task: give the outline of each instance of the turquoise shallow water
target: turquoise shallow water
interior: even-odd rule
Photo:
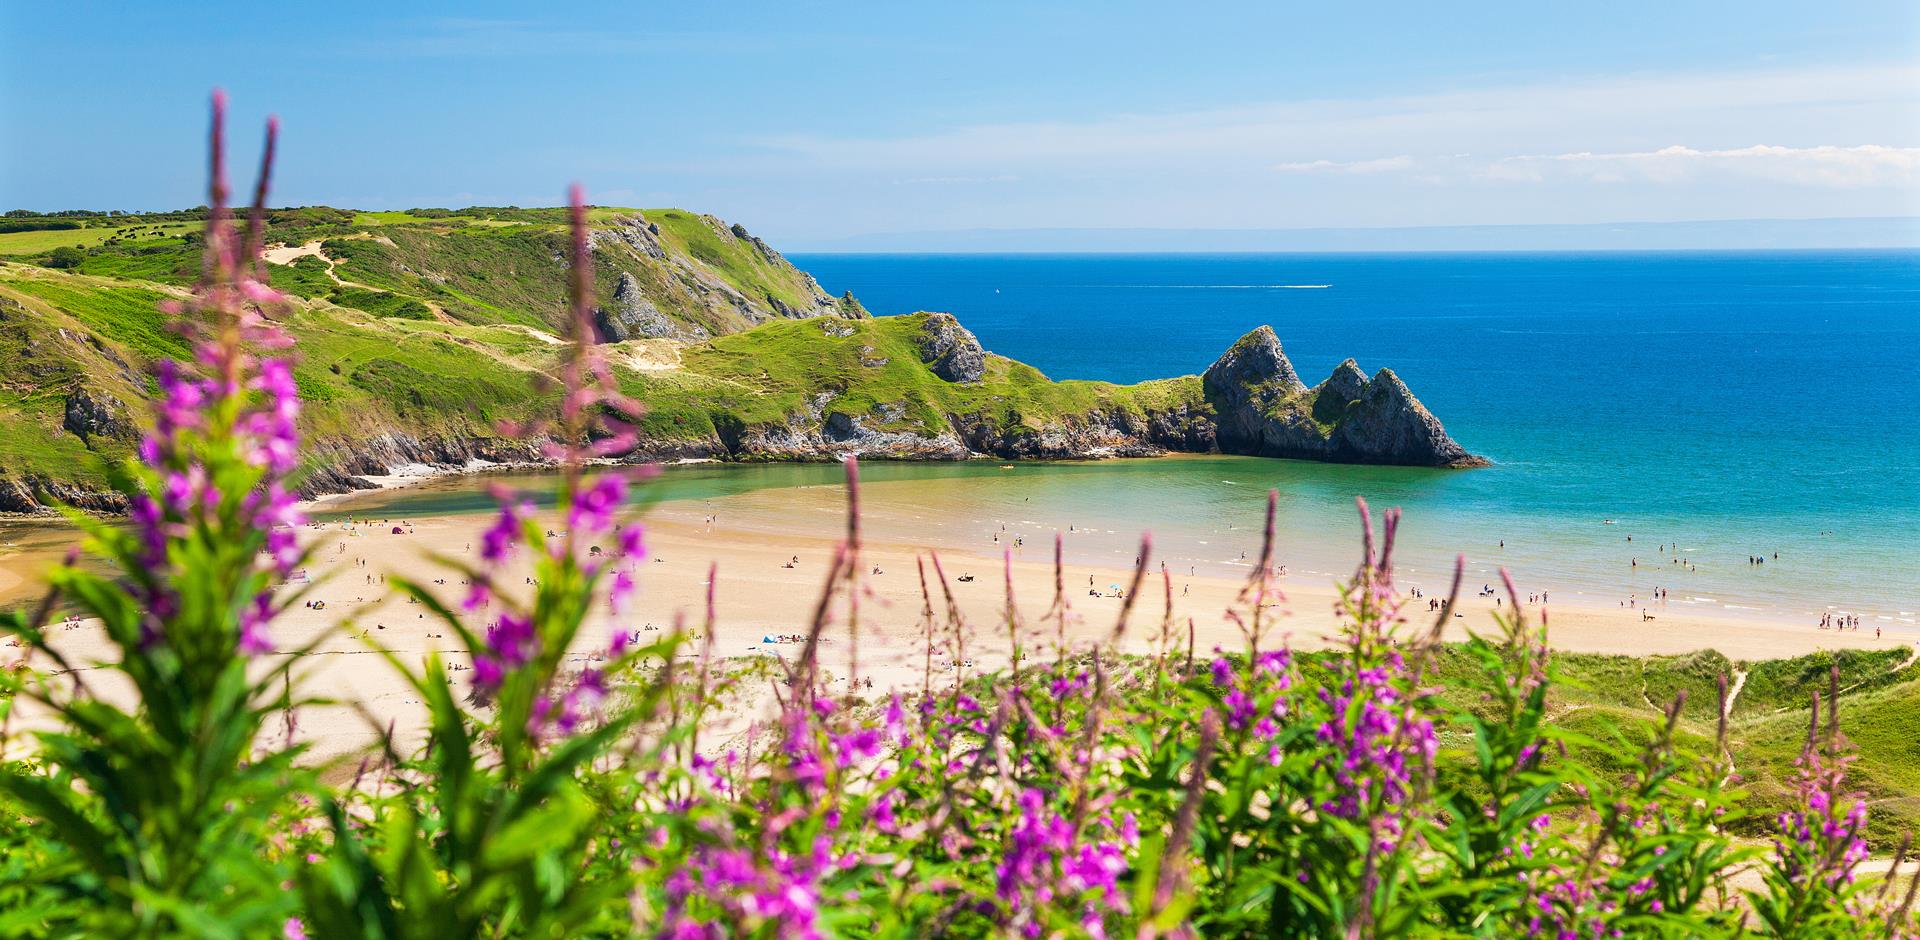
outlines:
[[[1873,548],[1816,531],[1765,532],[1782,557],[1757,567],[1746,564],[1744,548],[1758,530],[1700,520],[1568,518],[1486,507],[1486,477],[1467,472],[1342,466],[1252,458],[1184,456],[1164,459],[1057,463],[863,464],[863,496],[876,538],[997,553],[993,532],[1025,538],[1025,558],[1044,558],[1052,532],[1073,530],[1068,552],[1076,562],[1129,565],[1141,532],[1154,535],[1156,559],[1218,575],[1246,570],[1243,555],[1256,557],[1266,489],[1278,490],[1279,561],[1318,584],[1351,571],[1360,550],[1354,495],[1365,495],[1377,510],[1394,505],[1405,511],[1398,554],[1403,584],[1442,591],[1457,553],[1467,554],[1470,586],[1496,581],[1498,566],[1514,570],[1524,591],[1551,590],[1564,602],[1604,606],[1666,586],[1674,603],[1702,611],[1810,622],[1825,608],[1859,612],[1895,631],[1913,627],[1916,606],[1913,556],[1876,557]],[[834,465],[672,466],[641,489],[642,499],[716,511],[730,528],[827,532],[837,524],[842,471]],[[401,516],[486,511],[493,505],[481,479],[448,479],[415,488],[357,497],[331,514]],[[518,475],[505,481],[532,493],[551,489],[550,475]],[[1664,543],[1693,563],[1686,571],[1656,549]]]
[[[1055,377],[1126,381],[1200,371],[1239,335],[1263,322],[1274,326],[1299,371],[1311,384],[1351,355],[1368,371],[1391,365],[1467,448],[1497,461],[1491,470],[1436,476],[1420,471],[1347,468],[1271,469],[1269,475],[1297,480],[1302,501],[1368,492],[1458,535],[1464,543],[1560,532],[1573,543],[1539,559],[1568,569],[1598,565],[1594,579],[1611,578],[1616,551],[1586,556],[1575,533],[1610,517],[1641,540],[1678,541],[1715,566],[1778,550],[1790,564],[1765,569],[1782,597],[1912,612],[1920,583],[1920,251],[1565,254],[929,256],[814,255],[795,258],[831,291],[852,290],[879,314],[938,308],[954,312],[995,351],[1032,363]]]

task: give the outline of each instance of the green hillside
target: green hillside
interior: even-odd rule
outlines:
[[[1683,691],[1687,694],[1677,734],[1680,750],[1705,759],[1711,755],[1719,717],[1718,678],[1724,674],[1738,691],[1729,710],[1728,739],[1742,787],[1752,795],[1751,814],[1734,828],[1755,837],[1769,831],[1772,815],[1789,802],[1795,785],[1795,763],[1806,740],[1813,693],[1827,701],[1833,668],[1839,667],[1840,729],[1858,750],[1848,779],[1871,803],[1869,838],[1882,849],[1891,849],[1903,833],[1920,830],[1920,738],[1914,735],[1910,718],[1920,706],[1920,658],[1910,646],[1889,649],[1826,651],[1788,659],[1739,662],[1710,649],[1683,655],[1629,656],[1561,652],[1552,657],[1560,678],[1551,695],[1550,717],[1556,725],[1589,739],[1586,745],[1569,749],[1569,759],[1602,773],[1624,775],[1633,769],[1668,705]],[[1451,689],[1464,689],[1465,658],[1450,646],[1441,657],[1435,681]],[[1472,693],[1448,692],[1456,707],[1470,711],[1483,705]],[[1464,759],[1468,741],[1453,741],[1455,755]]]
[[[744,228],[689,211],[592,209],[592,245],[605,351],[625,389],[645,404],[643,456],[690,455],[758,459],[824,458],[842,449],[907,457],[963,457],[976,450],[1029,454],[1137,452],[1154,418],[1204,409],[1196,376],[1125,386],[1080,381],[1054,382],[1029,366],[987,354],[950,318],[925,315],[872,319],[851,296],[835,298]],[[296,370],[317,472],[354,474],[419,459],[445,463],[516,446],[497,437],[497,424],[552,409],[548,383],[561,349],[569,249],[565,210],[504,208],[367,213],[309,206],[270,212],[267,241],[270,281],[297,299],[285,324],[298,340]],[[29,509],[99,488],[104,460],[124,458],[138,437],[151,362],[187,351],[155,305],[187,290],[199,274],[199,222],[192,211],[155,216],[11,219],[29,230],[0,232],[0,462],[0,509]],[[958,382],[937,374],[924,344],[935,326],[963,339],[983,364],[980,374]]]
[[[328,296],[345,285],[362,293],[345,304],[385,315],[398,308],[471,323],[514,323],[551,328],[560,323],[568,252],[566,209],[481,208],[368,213],[322,207],[270,210],[268,241],[285,249],[315,251],[309,277],[292,286],[306,297]],[[827,297],[813,280],[743,228],[709,216],[673,209],[643,210],[601,206],[591,210],[597,287],[603,304],[611,304],[624,274],[670,322],[692,334],[718,335],[777,318],[824,313],[864,316],[856,301]],[[89,274],[188,286],[200,270],[199,212],[194,210],[157,217],[11,218],[0,225],[0,258]],[[372,295],[394,294],[383,302]]]

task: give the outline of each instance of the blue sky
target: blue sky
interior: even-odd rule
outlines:
[[[276,201],[376,208],[553,203],[575,178],[602,204],[679,205],[737,219],[778,242],[802,244],[870,233],[1014,227],[1266,228],[1920,215],[1920,5],[1909,2],[1323,3],[585,4],[554,13],[537,4],[48,3],[0,3],[0,206],[158,208],[200,203],[205,93],[226,87],[247,137],[269,111],[282,116],[286,139]]]

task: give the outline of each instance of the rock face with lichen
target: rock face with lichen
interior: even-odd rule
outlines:
[[[1370,380],[1352,359],[1346,360],[1321,384],[1310,389],[1300,380],[1271,328],[1263,325],[1242,337],[1202,375],[1203,395],[1214,412],[1217,447],[1224,453],[1356,463],[1446,467],[1484,466],[1488,462],[1462,449],[1390,369],[1381,369]]]

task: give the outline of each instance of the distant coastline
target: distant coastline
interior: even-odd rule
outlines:
[[[1848,218],[1719,220],[1662,222],[1640,221],[1548,225],[1510,224],[1394,227],[1244,228],[1018,228],[879,233],[812,239],[801,233],[781,240],[791,254],[862,253],[1116,253],[1283,252],[1291,253],[1400,252],[1719,251],[1920,249],[1920,215]]]

